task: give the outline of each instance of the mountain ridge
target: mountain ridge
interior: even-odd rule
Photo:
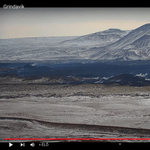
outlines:
[[[117,42],[117,44],[121,41],[125,40],[126,39],[130,36],[132,35],[132,36],[136,37],[135,39],[132,39],[132,41],[128,40],[129,43],[131,43],[138,39],[139,37],[143,37],[141,36],[145,35],[145,33],[150,32],[150,24],[146,24],[142,26],[133,30],[128,34],[116,42],[111,45],[112,46],[116,44]],[[139,35],[137,38],[137,36],[137,32],[135,36],[134,33],[135,35],[135,31],[136,33],[138,30],[138,36]],[[140,31],[144,31],[144,33],[140,33],[139,32],[142,32]],[[148,30],[147,32],[147,28],[144,27],[148,27]],[[144,29],[145,30],[143,30],[143,29]],[[130,37],[130,39],[131,39],[131,38]],[[123,47],[123,46],[122,45],[122,47]]]
[[[100,60],[119,60],[117,59],[124,60],[149,60],[150,58],[150,43],[149,45],[150,37],[149,38],[150,30],[150,24],[147,24],[133,30],[123,37],[117,41],[111,44],[101,48],[99,46],[99,49],[97,48],[96,58],[94,59]],[[134,44],[137,44],[138,41],[138,45],[141,41],[141,40],[146,43],[146,44],[140,47],[140,49],[136,49],[136,47],[134,47]],[[141,55],[141,53],[144,53],[144,55]],[[94,58],[94,56],[91,56],[92,59],[92,57]],[[137,48],[139,48],[138,46]]]
[[[93,33],[84,35],[77,37],[74,39],[68,40],[61,42],[61,44],[65,44],[71,46],[75,45],[78,46],[90,46],[88,45],[94,46],[98,46],[102,47],[112,43],[118,40],[130,32],[130,30],[123,30],[111,28],[107,30],[106,30]]]
[[[144,60],[150,60],[150,22],[133,30],[122,30],[113,28],[103,31],[93,33],[81,36],[75,37],[65,37],[39,38],[31,38],[10,39],[5,40],[0,38],[0,48],[1,46],[0,55],[0,61],[21,61],[56,61],[62,63],[63,61],[66,62],[78,61],[82,62],[89,61],[121,61]]]

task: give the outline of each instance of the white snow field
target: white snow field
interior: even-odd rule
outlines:
[[[74,86],[68,85],[16,85],[18,86],[11,85],[1,86],[0,91],[1,92],[0,103],[0,140],[4,141],[4,138],[43,138],[62,137],[66,138],[73,137],[78,138],[115,137],[150,137],[150,91],[150,87],[141,87],[119,86],[90,85],[78,85]]]

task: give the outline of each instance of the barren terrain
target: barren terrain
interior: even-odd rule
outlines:
[[[66,138],[73,137],[78,138],[117,137],[150,137],[150,87],[148,86],[137,87],[133,86],[104,85],[98,84],[67,85],[50,85],[22,84],[17,84],[11,85],[0,85],[0,140],[2,141],[6,138],[34,138],[43,138],[62,137]]]

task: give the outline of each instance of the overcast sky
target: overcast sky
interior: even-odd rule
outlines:
[[[136,28],[142,25],[150,22],[150,8],[31,8],[17,9],[19,10],[13,9],[6,9],[0,8],[0,38],[10,38],[33,37],[39,37],[62,36],[78,36],[92,33],[109,29],[110,28],[116,28],[124,30],[128,30]]]

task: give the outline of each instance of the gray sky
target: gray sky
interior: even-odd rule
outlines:
[[[150,22],[150,8],[105,8],[99,7],[101,8],[33,8],[17,9],[19,10],[13,9],[6,9],[0,8],[0,38],[10,38],[33,37],[40,37],[61,36],[78,36],[92,33],[109,29],[110,28],[118,28],[124,30],[128,30],[136,28],[142,25]]]

